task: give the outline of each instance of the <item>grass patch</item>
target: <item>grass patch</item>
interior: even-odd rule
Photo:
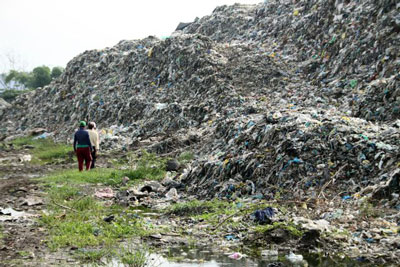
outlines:
[[[136,155],[131,158],[129,169],[118,169],[98,168],[88,171],[80,172],[76,169],[62,170],[38,179],[42,184],[47,193],[48,213],[42,214],[39,223],[48,229],[49,236],[46,242],[50,249],[54,251],[64,247],[73,247],[78,248],[75,256],[82,261],[97,262],[104,257],[119,254],[110,250],[120,241],[132,237],[146,236],[168,230],[164,228],[155,226],[139,217],[136,211],[131,208],[114,205],[109,206],[90,195],[93,189],[90,185],[96,184],[120,188],[122,182],[122,178],[126,176],[130,178],[128,186],[146,179],[162,179],[165,174],[165,160],[143,151],[140,156]],[[133,260],[140,256],[132,252],[125,251],[121,259],[124,258],[124,264],[131,266],[143,266],[134,264],[141,262]],[[103,249],[95,249],[100,247]]]
[[[147,151],[143,150],[136,154],[132,154],[128,155],[128,165],[130,166],[130,170],[126,175],[132,179],[144,179],[159,180],[165,177],[166,172],[165,167],[167,159],[165,158],[161,158],[156,155],[152,153],[148,153]]]
[[[242,220],[233,220],[234,217],[242,217],[254,213],[256,210],[265,208],[267,206],[274,206],[269,203],[267,204],[262,201],[257,203],[249,203],[243,204],[240,200],[232,202],[216,199],[208,201],[203,201],[195,200],[172,205],[165,210],[166,215],[174,214],[174,215],[191,217],[196,220],[207,222],[213,229],[222,222],[225,227],[232,229],[241,229],[250,227],[247,223]],[[216,231],[222,228],[219,228],[214,231]],[[233,217],[228,219],[227,217]]]
[[[33,137],[22,137],[14,139],[10,142],[15,148],[19,149],[25,146],[29,146],[33,147],[32,151],[32,164],[43,164],[55,162],[64,161],[73,157],[71,157],[73,149],[71,145],[56,143],[50,138],[44,139],[33,139]]]
[[[77,251],[76,258],[77,258],[83,262],[90,263],[96,263],[100,261],[101,259],[105,258],[110,259],[112,255],[112,251],[109,249],[82,249]]]
[[[157,180],[163,178],[165,174],[164,170],[148,168],[139,166],[136,170],[128,169],[123,170],[103,168],[98,168],[87,171],[80,172],[76,169],[73,169],[58,171],[45,177],[37,179],[47,184],[53,185],[61,183],[67,183],[71,185],[84,184],[101,184],[111,186],[119,186],[122,182],[122,178],[126,176],[130,179],[129,184],[131,185],[136,183],[144,179]],[[74,189],[63,188],[62,190],[70,190],[67,192],[59,192],[62,193],[67,193],[72,194]]]
[[[118,256],[121,262],[125,265],[133,267],[141,267],[148,266],[149,264],[150,253],[148,249],[146,247],[142,248],[127,247],[127,248],[121,247],[120,252],[119,251]]]
[[[90,188],[87,184],[98,184],[116,187],[120,186],[124,176],[129,176],[131,185],[145,178],[158,178],[163,170],[158,169],[161,165],[156,166],[157,172],[154,171],[154,165],[143,165],[143,161],[139,159],[136,169],[121,170],[96,168],[90,171],[67,170],[59,171],[39,179],[47,192],[48,202],[48,214],[42,214],[39,222],[49,230],[48,246],[53,251],[63,247],[88,248],[115,246],[118,242],[129,237],[146,236],[166,230],[155,226],[140,218],[131,208],[127,208],[117,205],[105,206],[103,202],[96,199],[89,194]],[[91,262],[100,260],[104,255],[104,251],[91,249],[79,252],[75,255],[82,260]],[[106,218],[114,217],[107,222]],[[138,175],[139,170],[143,171]]]
[[[18,251],[18,255],[22,257],[30,257],[31,255],[31,253],[27,251]]]
[[[50,189],[49,195],[50,203],[60,203],[70,209],[65,209],[57,205],[49,205],[50,214],[42,214],[40,221],[41,225],[48,228],[50,237],[47,243],[51,250],[56,250],[62,247],[71,247],[82,248],[100,246],[110,246],[116,244],[117,241],[127,237],[136,236],[146,236],[156,232],[154,226],[148,224],[137,216],[128,208],[124,208],[117,206],[106,207],[100,202],[89,196],[82,197],[69,187],[65,188],[61,187]],[[103,219],[112,215],[115,217],[111,222],[107,222]],[[57,192],[63,192],[58,195]]]
[[[194,153],[191,151],[187,151],[183,152],[179,155],[178,160],[181,163],[187,163],[193,160],[194,158]]]
[[[171,206],[166,209],[166,214],[169,215],[174,214],[174,215],[191,217],[196,220],[200,221],[204,221],[208,223],[211,227],[215,227],[217,225],[228,216],[232,215],[236,212],[238,216],[246,212],[240,208],[237,203],[231,202],[215,199],[208,201],[203,201],[195,200],[182,203],[178,203]],[[241,222],[233,222],[232,220],[228,220],[225,224],[232,228],[240,227]]]
[[[130,170],[121,170],[102,168],[97,168],[89,171],[80,172],[76,169],[73,169],[58,171],[45,177],[38,179],[41,181],[48,184],[67,184],[71,185],[84,184],[88,183],[91,184],[98,184],[98,183],[111,186],[115,186],[121,184],[123,176],[128,176]],[[63,188],[62,190],[75,190],[73,189]],[[72,193],[71,191],[68,193]]]
[[[301,237],[304,234],[303,231],[301,231],[299,227],[297,227],[294,223],[288,222],[274,222],[274,223],[266,225],[260,225],[255,227],[255,232],[260,233],[266,233],[271,231],[275,229],[283,229],[287,230],[290,234],[297,237]]]
[[[359,214],[363,217],[369,218],[370,217],[374,217],[374,218],[382,216],[382,211],[374,206],[368,199],[365,199],[361,204],[359,210]]]
[[[234,204],[224,201],[214,199],[210,201],[205,201],[195,200],[186,202],[178,203],[172,205],[167,209],[167,213],[181,216],[186,215],[184,216],[189,216],[205,214],[216,213],[223,213],[235,207]]]

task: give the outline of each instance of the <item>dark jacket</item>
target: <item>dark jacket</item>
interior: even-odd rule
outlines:
[[[73,148],[74,146],[74,151],[76,151],[76,148],[83,147],[89,147],[91,151],[92,150],[92,146],[90,141],[89,134],[85,129],[84,127],[80,127],[78,131],[75,132],[74,139]]]

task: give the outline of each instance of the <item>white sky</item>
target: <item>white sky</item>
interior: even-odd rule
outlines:
[[[242,3],[253,4],[262,2],[262,0],[146,0],[139,1],[132,0],[0,0],[0,73],[7,71],[11,68],[28,71],[39,65],[56,66],[65,66],[67,62],[80,53],[86,50],[115,46],[120,40],[140,39],[150,35],[154,35],[159,37],[168,36],[174,31],[179,22],[190,22],[199,17],[211,14],[215,7],[226,4]],[[14,67],[10,62],[11,58],[14,63]]]

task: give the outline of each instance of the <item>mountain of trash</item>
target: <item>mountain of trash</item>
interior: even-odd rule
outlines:
[[[101,131],[103,149],[124,149],[133,150],[143,148],[156,153],[173,156],[188,150],[196,151],[196,159],[178,178],[185,185],[187,190],[201,197],[228,197],[249,195],[259,198],[271,198],[288,191],[287,198],[324,196],[330,187],[335,187],[338,193],[354,197],[367,192],[398,204],[400,189],[399,180],[400,74],[400,3],[394,0],[339,1],[325,0],[287,1],[266,1],[257,5],[237,5],[217,7],[211,15],[194,21],[163,41],[151,36],[142,40],[122,41],[112,48],[87,51],[70,60],[63,75],[48,86],[20,96],[0,114],[2,137],[29,131],[33,128],[44,128],[57,139],[71,138],[79,120],[94,120]]]

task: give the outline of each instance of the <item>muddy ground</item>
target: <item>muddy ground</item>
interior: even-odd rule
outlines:
[[[44,208],[43,192],[35,179],[53,171],[69,167],[66,165],[33,165],[24,160],[24,156],[29,155],[29,149],[23,150],[4,150],[0,151],[0,192],[0,208],[3,208],[3,214],[0,213],[0,223],[3,237],[0,241],[0,250],[1,266],[34,266],[45,265],[49,266],[62,264],[65,260],[57,254],[52,255],[43,241],[46,236],[46,229],[39,227],[37,219]],[[17,214],[9,214],[9,211],[4,211],[7,208],[11,208]]]

